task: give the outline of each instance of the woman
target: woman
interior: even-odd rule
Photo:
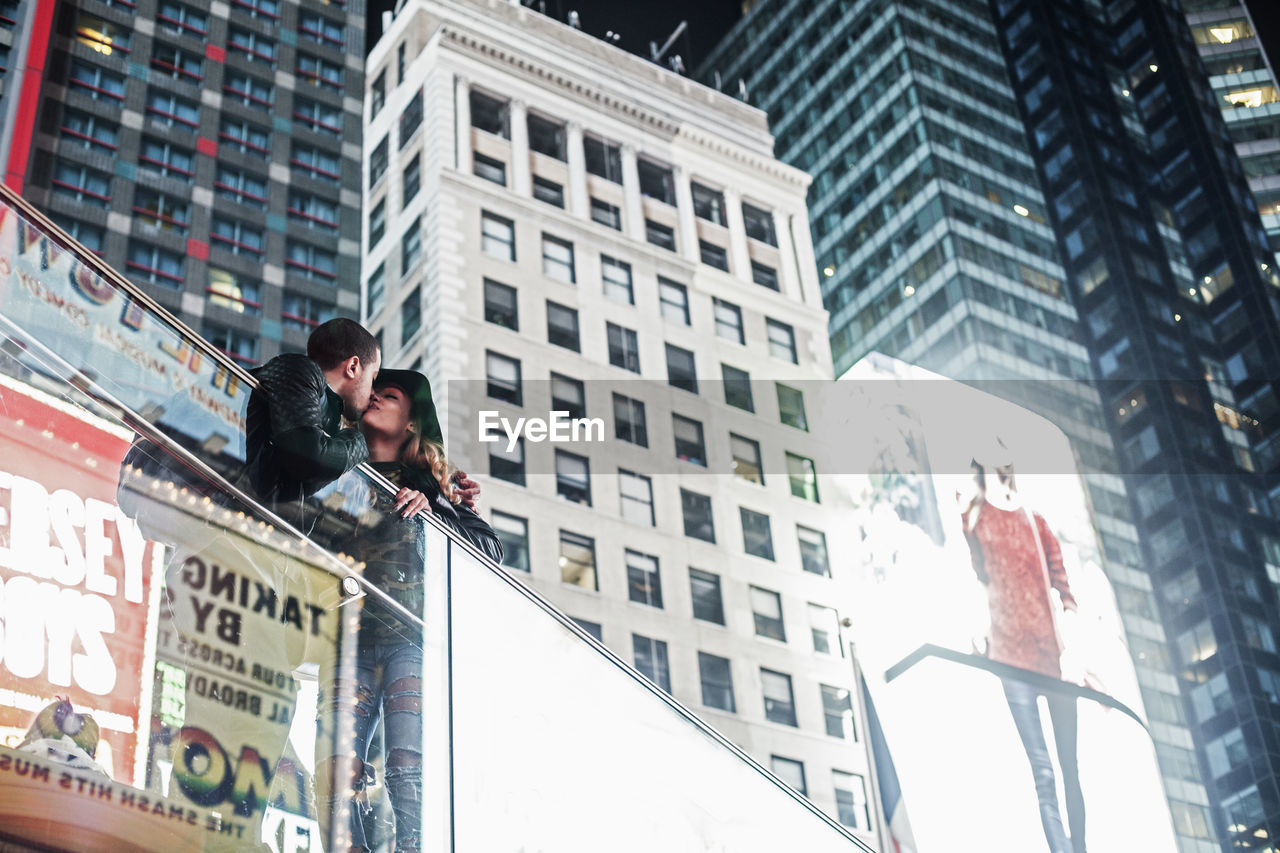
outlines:
[[[1011,459],[1001,443],[986,459],[973,461],[973,492],[956,495],[962,512],[962,528],[970,546],[972,562],[979,581],[987,588],[991,629],[986,654],[991,660],[1060,680],[1062,647],[1051,591],[1057,591],[1063,610],[1075,612],[1077,605],[1069,587],[1059,543],[1043,517],[1027,508],[1018,492]],[[1085,853],[1085,814],[1076,753],[1077,719],[1075,696],[1038,688],[1022,678],[1001,678],[1008,706],[1031,766],[1045,836],[1051,853]],[[1041,694],[1046,700],[1062,773],[1067,812],[1066,827],[1059,809],[1055,776],[1037,700]]]
[[[335,793],[330,778],[342,778],[338,756],[317,762],[317,789],[321,796],[320,816],[328,834],[331,817],[341,820],[340,811],[350,811],[351,850],[371,850],[360,815],[370,810],[364,788],[377,779],[369,759],[371,734],[381,714],[385,749],[384,783],[395,815],[395,851],[421,850],[422,726],[422,638],[419,630],[378,596],[365,596],[361,613],[354,690],[343,690],[332,671],[322,674],[317,737],[318,749],[332,751],[337,722],[345,720],[354,725],[354,756],[350,756],[351,797]],[[411,517],[426,508],[492,559],[500,562],[503,548],[489,525],[463,499],[463,490],[451,480],[451,469],[444,455],[441,430],[427,378],[414,370],[381,370],[360,427],[368,445],[370,465],[400,487],[394,497],[382,492],[375,494],[374,524],[357,526],[347,551],[365,564],[364,579],[421,619],[424,615],[426,541],[423,523]]]

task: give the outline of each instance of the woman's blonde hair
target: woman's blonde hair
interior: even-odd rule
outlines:
[[[448,461],[442,446],[414,431],[410,434],[402,448],[401,460],[405,466],[430,472],[437,482],[442,493],[453,505],[461,502],[461,496],[456,493],[451,477],[456,470]]]

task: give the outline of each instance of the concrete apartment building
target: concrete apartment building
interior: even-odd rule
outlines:
[[[838,497],[813,470],[818,448],[807,426],[822,403],[811,390],[833,374],[805,206],[808,175],[775,159],[764,113],[517,5],[499,0],[411,0],[399,6],[367,63],[364,314],[383,343],[387,365],[419,367],[431,377],[445,415],[450,457],[484,481],[483,509],[506,543],[507,565],[620,656],[875,846],[877,820],[853,664],[841,639],[832,578],[839,534]],[[484,409],[510,419],[562,411],[603,421],[604,441],[480,443],[476,427]]]

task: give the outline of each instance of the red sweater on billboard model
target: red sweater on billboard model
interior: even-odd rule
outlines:
[[[1076,603],[1068,584],[1058,540],[1043,517],[1024,508],[1002,510],[984,497],[974,511],[962,514],[962,528],[970,542],[975,571],[987,589],[991,624],[990,643],[986,654],[991,660],[1031,670],[1056,678],[1062,678],[1060,663],[1062,645],[1056,629],[1056,621],[1049,588],[1058,590],[1064,609],[1076,610]]]

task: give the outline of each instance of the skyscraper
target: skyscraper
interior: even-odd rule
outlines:
[[[505,543],[507,566],[674,698],[692,708],[772,771],[873,844],[877,833],[858,690],[835,608],[829,540],[841,534],[837,496],[821,492],[814,464],[821,439],[808,431],[820,400],[807,389],[833,377],[804,201],[808,176],[775,160],[763,113],[516,4],[447,0],[413,0],[402,5],[368,58],[365,317],[383,342],[387,364],[424,369],[446,414],[447,443],[454,462],[485,479],[485,511]],[[551,419],[553,412],[600,422],[599,435],[556,443],[546,430],[512,440],[484,429],[499,417]]]
[[[360,94],[363,90],[364,14],[360,5],[312,0],[247,0],[209,5],[166,0],[79,0],[58,4],[47,43],[48,54],[37,79],[24,79],[16,116],[30,122],[10,139],[9,180],[90,249],[146,287],[155,298],[243,364],[252,365],[284,349],[301,350],[311,327],[336,314],[358,314]]]
[[[1153,587],[1165,588],[1159,557],[1189,562],[1180,540],[1146,525],[1152,501],[1139,497],[1133,512],[1121,473],[1140,471],[1173,443],[1153,444],[1137,416],[1153,411],[1134,383],[1182,363],[1184,383],[1201,395],[1204,443],[1246,443],[1242,432],[1218,425],[1200,364],[1185,351],[1190,329],[1209,336],[1208,323],[1183,323],[1196,309],[1178,310],[1177,287],[1193,302],[1204,286],[1217,296],[1218,273],[1174,250],[1185,233],[1148,206],[1147,117],[1134,112],[1132,90],[1163,66],[1179,66],[1178,80],[1194,80],[1194,47],[1175,48],[1171,36],[1160,58],[1119,65],[1118,51],[1153,41],[1135,18],[1162,17],[1158,4],[1092,2],[1033,4],[917,0],[829,3],[801,0],[760,4],[729,34],[699,73],[768,110],[782,159],[815,173],[809,207],[838,374],[869,351],[885,352],[953,377],[978,382],[1049,417],[1069,435],[1086,472],[1095,520],[1144,690],[1145,704],[1182,850],[1215,850],[1205,788],[1184,707],[1198,681],[1173,677],[1191,662],[1169,647],[1189,628],[1156,599]],[[1183,120],[1195,123],[1191,135],[1227,134],[1201,77],[1151,109],[1204,104]],[[1187,154],[1178,177],[1204,178],[1205,194],[1240,221],[1248,190],[1217,172],[1201,173]],[[1137,328],[1170,343],[1141,369],[1126,360],[1132,343],[1097,339],[1097,330]],[[1108,285],[1140,299],[1135,273],[1119,264],[1144,264],[1147,278],[1164,283],[1163,301],[1094,309]],[[1191,569],[1209,590],[1222,585],[1208,564]],[[1249,568],[1258,597],[1268,596],[1260,560]],[[1018,39],[1050,43],[1039,50],[995,50]],[[1239,259],[1240,274],[1261,285],[1258,263]],[[1081,232],[1075,214],[1115,217]],[[1087,96],[1102,106],[1059,108],[1060,103]],[[1236,224],[1241,252],[1258,234]],[[1165,426],[1189,423],[1191,416],[1167,410]],[[1086,250],[1100,242],[1114,248],[1115,260]],[[1220,487],[1244,502],[1237,477]],[[1258,492],[1247,493],[1258,513],[1269,511]],[[1128,384],[1095,386],[1093,379],[1120,380]],[[1138,530],[1148,533],[1146,551],[1139,549]],[[1191,519],[1199,508],[1181,505]]]

